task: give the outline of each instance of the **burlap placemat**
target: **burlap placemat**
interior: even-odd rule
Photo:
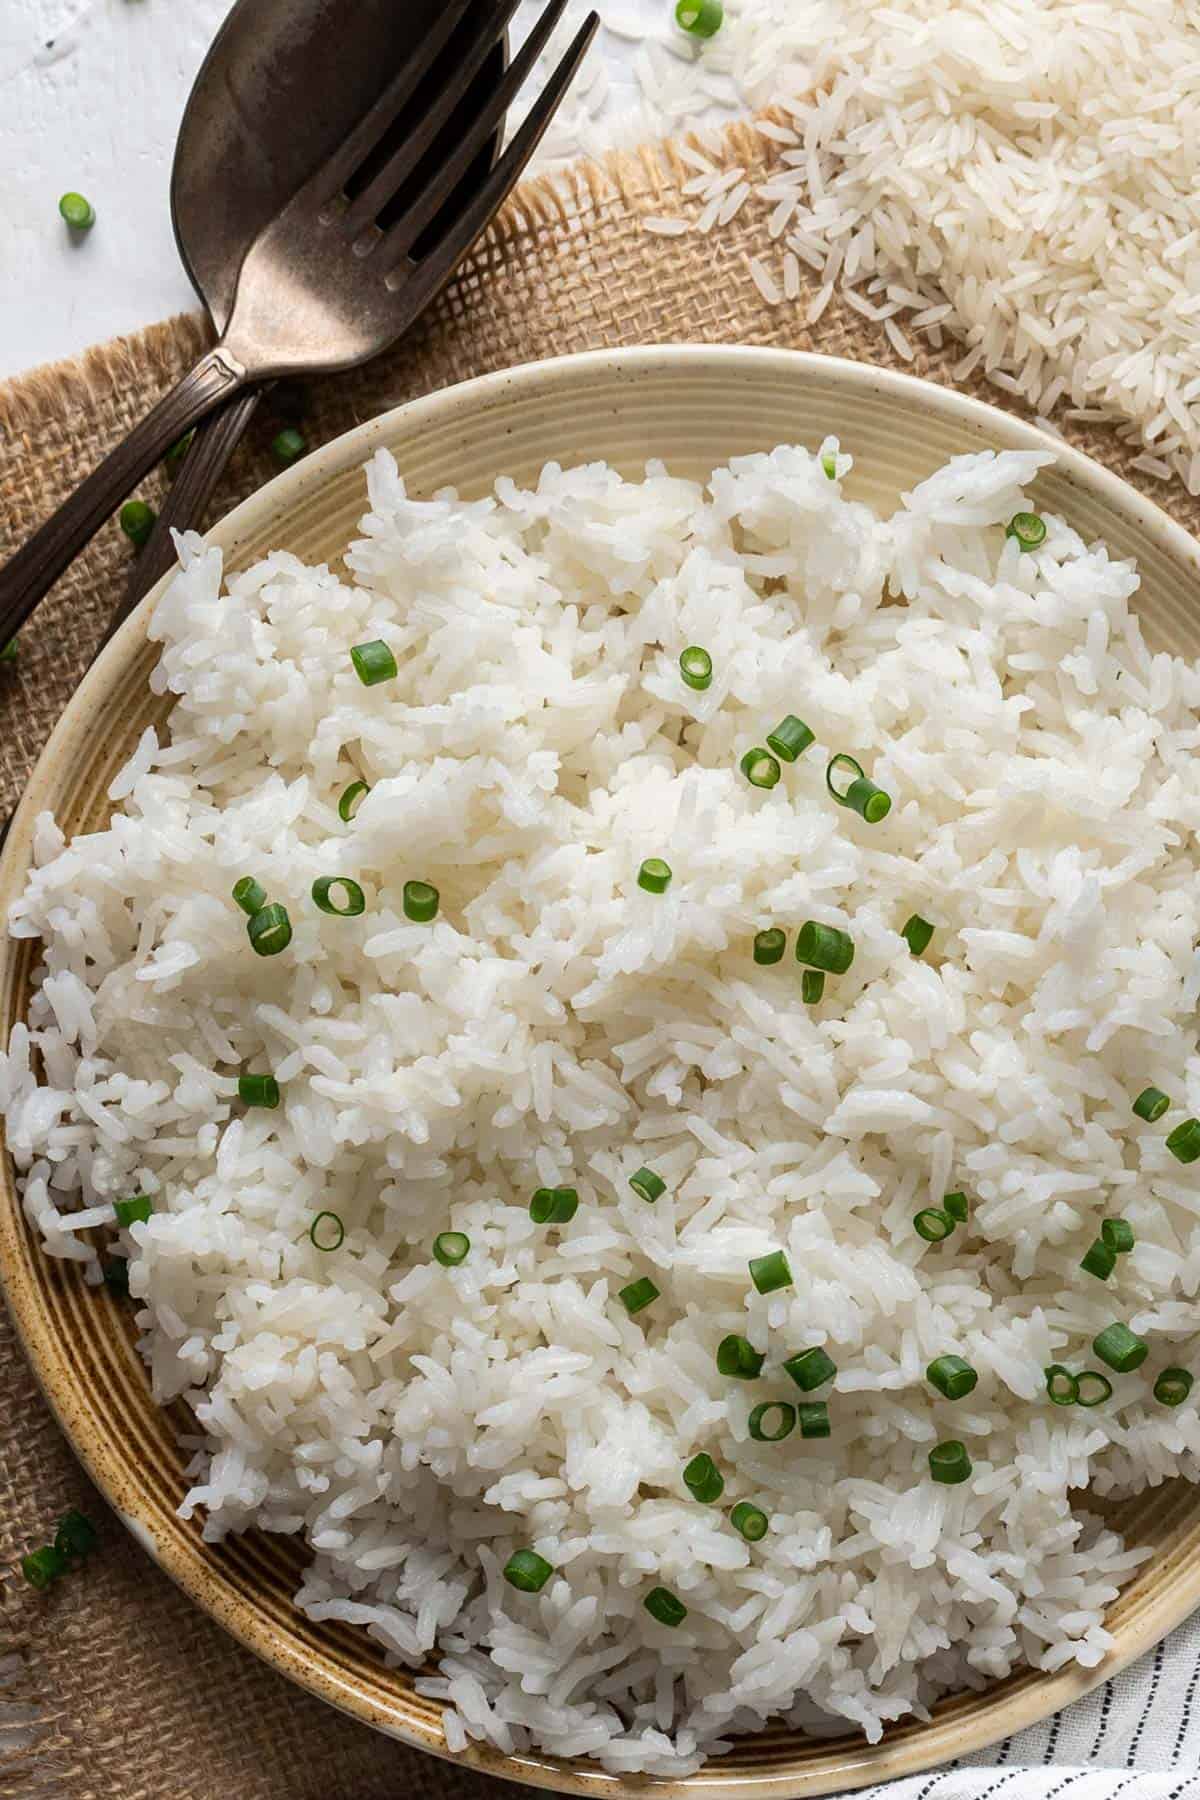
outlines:
[[[58,1433],[0,1311],[0,1688],[12,1704],[0,1717],[0,1794],[51,1800],[376,1800],[402,1794],[461,1800],[500,1788],[404,1748],[336,1714],[260,1664],[185,1600],[108,1513]],[[357,372],[309,384],[300,403],[309,442],[323,442],[386,407],[486,371],[585,349],[673,341],[764,343],[903,367],[881,330],[835,300],[811,331],[804,326],[806,300],[770,309],[750,278],[748,258],[765,238],[764,212],[748,204],[731,227],[710,237],[662,238],[641,229],[645,214],[699,210],[679,193],[688,171],[669,148],[577,167],[566,176],[529,182],[438,303],[398,351]],[[93,351],[74,363],[45,368],[0,389],[0,550],[7,554],[189,363],[205,339],[200,321],[186,316]],[[23,634],[19,662],[0,669],[0,806],[6,814],[101,634],[128,568],[128,546],[111,524],[69,573]],[[100,1521],[104,1544],[86,1572],[39,1596],[22,1584],[16,1558],[45,1537],[57,1515],[74,1504]],[[1129,468],[1133,455],[1108,428],[1066,426],[1064,435],[1150,493],[1188,529],[1200,527],[1200,503]],[[272,473],[267,447],[281,419],[265,406],[213,503],[215,517]],[[772,147],[743,125],[728,133],[724,160],[762,167]],[[920,353],[913,371],[948,384],[958,348]],[[963,386],[1020,412],[1020,406],[975,380]]]

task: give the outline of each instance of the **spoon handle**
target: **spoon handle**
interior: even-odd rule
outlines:
[[[219,347],[207,353],[110,454],[0,571],[0,644],[7,644],[16,634],[38,602],[122,500],[170,446],[218,402],[236,392],[245,379],[245,371]]]
[[[209,500],[256,409],[262,389],[248,387],[204,421],[198,427],[146,544],[135,558],[124,595],[113,612],[103,640],[105,644],[160,578],[175,566],[176,557],[171,531],[198,528]]]

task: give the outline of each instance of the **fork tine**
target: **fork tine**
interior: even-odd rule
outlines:
[[[450,197],[505,114],[512,99],[527,78],[566,5],[566,0],[550,0],[499,84],[487,98],[486,104],[435,176],[415,198],[401,218],[389,227],[376,254],[388,269],[407,252]]]
[[[599,14],[591,11],[516,134],[466,209],[421,264],[422,286],[430,295],[448,279],[455,267],[498,210],[520,176],[548,126],[578,68],[600,24]],[[394,257],[392,267],[404,254],[402,250]]]
[[[322,209],[328,207],[386,132],[448,42],[469,7],[478,5],[479,0],[444,0],[443,11],[428,33],[421,38],[413,54],[403,65],[380,97],[311,179],[309,188],[316,196]]]
[[[456,42],[456,52],[460,58],[442,90],[383,168],[351,203],[341,222],[343,230],[352,237],[368,226],[395,192],[406,174],[412,171],[450,118],[484,65],[498,38],[504,31],[521,0],[500,0],[499,6],[478,4],[470,24],[471,38],[464,43]]]

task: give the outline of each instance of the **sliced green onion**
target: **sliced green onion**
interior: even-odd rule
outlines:
[[[149,539],[157,518],[155,510],[144,501],[135,499],[127,501],[121,508],[118,517],[120,528],[135,547],[140,550]]]
[[[721,0],[677,0],[675,15],[676,21],[680,28],[691,35],[706,39],[711,38],[721,27],[724,15]]]
[[[292,927],[286,907],[278,903],[271,903],[260,908],[247,922],[247,932],[251,946],[257,954],[264,957],[277,954],[286,948],[292,939]]]
[[[780,779],[781,769],[778,761],[768,750],[755,746],[741,757],[740,766],[741,770],[750,784],[760,789],[768,790],[774,787]]]
[[[440,904],[439,890],[431,884],[420,880],[409,880],[404,883],[402,891],[402,908],[405,915],[410,921],[424,923],[429,922],[437,915]]]
[[[820,1401],[803,1403],[797,1408],[801,1434],[803,1438],[826,1438],[832,1435],[827,1403]]]
[[[718,1500],[724,1491],[724,1479],[712,1458],[707,1453],[699,1453],[687,1463],[683,1471],[683,1481],[697,1501],[707,1504]]]
[[[350,654],[352,663],[360,682],[368,687],[396,677],[398,669],[394,654],[388,645],[381,640],[372,640],[352,647]]]
[[[946,1440],[935,1446],[929,1453],[928,1461],[931,1476],[937,1482],[948,1485],[956,1485],[966,1481],[972,1472],[971,1460],[963,1443],[957,1440]]]
[[[18,640],[15,636],[0,648],[0,664],[16,661],[18,656]]]
[[[1170,1105],[1169,1097],[1155,1086],[1147,1086],[1132,1103],[1132,1110],[1135,1115],[1150,1123],[1155,1123],[1166,1113]]]
[[[345,1228],[339,1215],[334,1212],[326,1210],[318,1213],[312,1222],[308,1234],[311,1242],[317,1250],[327,1253],[335,1251],[341,1246],[345,1236]]]
[[[238,1078],[238,1099],[247,1106],[274,1109],[280,1105],[280,1089],[277,1082],[273,1076],[260,1074],[244,1074]]]
[[[339,798],[337,808],[340,819],[345,823],[352,822],[362,801],[371,790],[369,784],[362,780],[356,780],[348,785]]]
[[[829,480],[837,479],[836,455],[832,452],[824,452],[820,459],[823,472]]]
[[[1165,1140],[1167,1149],[1182,1163],[1189,1164],[1200,1158],[1200,1120],[1189,1117],[1171,1131]]]
[[[168,448],[163,457],[163,466],[169,480],[175,479],[186,457],[194,438],[194,427]]]
[[[1136,1241],[1132,1226],[1122,1218],[1107,1218],[1102,1222],[1101,1235],[1103,1243],[1116,1255],[1127,1254],[1133,1249]]]
[[[641,1167],[629,1179],[629,1186],[637,1196],[647,1203],[654,1203],[666,1190],[666,1184],[656,1172],[647,1167]]]
[[[1076,1376],[1061,1364],[1052,1364],[1045,1369],[1046,1391],[1049,1399],[1057,1406],[1067,1406],[1076,1404],[1079,1396],[1079,1385]]]
[[[824,991],[826,976],[823,970],[809,968],[802,971],[801,994],[802,1002],[807,1005],[816,1005],[821,1001]]]
[[[736,1334],[730,1334],[721,1340],[716,1353],[716,1365],[719,1373],[723,1376],[740,1379],[754,1379],[759,1376],[765,1359],[765,1355],[756,1351],[746,1338]]]
[[[548,1561],[531,1549],[520,1549],[513,1553],[504,1567],[503,1574],[510,1585],[522,1592],[535,1593],[541,1590],[554,1572],[553,1567]]]
[[[298,460],[306,453],[307,443],[302,433],[294,427],[286,427],[277,434],[270,444],[272,454],[281,467],[288,467]]]
[[[766,1535],[769,1521],[766,1514],[758,1507],[748,1502],[740,1502],[731,1510],[730,1519],[734,1527],[747,1542],[758,1542]]]
[[[1112,1249],[1100,1239],[1095,1239],[1078,1264],[1082,1269],[1101,1280],[1108,1280],[1115,1268],[1116,1256]]]
[[[1183,1403],[1188,1397],[1193,1386],[1193,1376],[1189,1371],[1176,1365],[1162,1370],[1156,1378],[1153,1390],[1154,1398],[1163,1405],[1175,1407]]]
[[[637,877],[638,886],[649,893],[660,894],[666,891],[672,879],[672,869],[663,859],[653,857],[644,860],[640,866]]]
[[[114,1257],[105,1262],[102,1273],[104,1284],[115,1298],[127,1298],[129,1294],[128,1262],[124,1257]]]
[[[142,1193],[129,1199],[114,1201],[114,1210],[117,1224],[124,1229],[135,1223],[148,1221],[153,1213],[153,1203],[150,1197]]]
[[[978,1384],[978,1372],[967,1362],[955,1354],[945,1354],[934,1359],[927,1367],[926,1374],[928,1380],[947,1400],[956,1401],[968,1396]]]
[[[955,1221],[948,1211],[932,1208],[926,1208],[918,1212],[913,1218],[913,1227],[919,1237],[930,1243],[940,1243],[950,1236],[955,1227]]]
[[[1122,1322],[1117,1321],[1102,1330],[1093,1341],[1093,1352],[1107,1365],[1120,1373],[1130,1373],[1144,1362],[1149,1352],[1149,1345]]]
[[[64,1558],[86,1558],[96,1547],[100,1539],[96,1528],[88,1518],[76,1509],[70,1509],[61,1518],[56,1529],[53,1548]]]
[[[748,1429],[751,1439],[760,1442],[778,1442],[790,1435],[796,1425],[796,1407],[789,1402],[767,1401],[755,1406],[749,1414]]]
[[[1045,541],[1047,530],[1045,523],[1039,514],[1027,512],[1019,512],[1009,521],[1005,535],[1016,540],[1020,549],[1025,552],[1030,552],[1038,548]]]
[[[852,938],[839,928],[809,920],[802,925],[797,935],[795,947],[795,958],[798,963],[837,975],[845,974],[854,960],[855,948]]]
[[[311,892],[313,901],[320,911],[328,915],[340,917],[360,916],[365,910],[366,903],[363,889],[355,880],[344,876],[320,877],[313,882]],[[341,890],[342,905],[337,903],[334,890]]]
[[[232,897],[237,905],[249,916],[253,917],[267,905],[267,890],[253,876],[246,876],[239,879],[232,889]]]
[[[687,1607],[670,1591],[662,1587],[655,1587],[644,1598],[643,1605],[655,1620],[666,1626],[677,1627],[687,1615]]]
[[[788,713],[767,737],[766,742],[769,749],[785,762],[794,763],[815,740],[815,735],[805,723],[794,715]]]
[[[48,1545],[21,1557],[21,1570],[28,1583],[36,1589],[42,1590],[48,1587],[67,1570],[67,1559],[54,1547]]]
[[[770,928],[759,932],[755,935],[753,943],[753,957],[756,964],[767,966],[776,964],[782,960],[786,947],[786,932],[779,928]]]
[[[942,1208],[955,1223],[966,1223],[968,1218],[968,1203],[965,1193],[960,1190],[944,1194]]]
[[[920,915],[912,914],[902,928],[901,934],[907,942],[913,956],[921,956],[931,941],[935,927]]]
[[[455,1231],[448,1231],[437,1234],[432,1247],[434,1259],[442,1266],[447,1267],[457,1266],[464,1261],[470,1250],[470,1239],[466,1234]]]
[[[796,1385],[805,1392],[811,1391],[833,1379],[837,1372],[837,1366],[822,1347],[813,1347],[803,1352],[797,1353],[783,1362],[782,1366]]]
[[[91,229],[95,222],[96,216],[95,210],[91,203],[80,193],[71,191],[63,194],[58,201],[58,209],[62,218],[71,229],[77,231],[85,231]]]
[[[1084,1370],[1077,1379],[1077,1403],[1086,1408],[1094,1407],[1111,1397],[1113,1390],[1112,1383],[1100,1372],[1092,1370]]]
[[[754,1285],[759,1294],[766,1295],[792,1285],[793,1278],[787,1258],[783,1251],[777,1250],[763,1256],[749,1260],[749,1272]]]
[[[882,821],[891,810],[892,802],[890,795],[867,777],[856,759],[844,752],[832,757],[827,767],[826,779],[829,792],[839,803],[859,813],[867,823],[873,824]],[[844,790],[840,791],[834,784],[833,773],[845,769],[854,770],[854,778]]]
[[[659,1297],[660,1291],[650,1278],[644,1276],[619,1290],[618,1297],[622,1302],[630,1316],[634,1316]]]
[[[535,1191],[529,1206],[529,1215],[535,1224],[566,1224],[573,1218],[578,1208],[578,1194],[575,1188],[563,1186],[554,1188],[541,1188]]]
[[[679,658],[679,666],[682,679],[687,686],[695,691],[706,691],[711,684],[713,669],[711,655],[701,646],[689,646],[684,649]]]

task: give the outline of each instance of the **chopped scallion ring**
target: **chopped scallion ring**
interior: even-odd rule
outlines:
[[[1136,1241],[1132,1226],[1122,1218],[1106,1218],[1101,1224],[1101,1239],[1111,1252],[1117,1255],[1127,1254],[1133,1249]]]
[[[798,1408],[798,1417],[802,1438],[826,1438],[832,1435],[827,1403],[822,1401],[802,1403]]]
[[[941,1209],[927,1208],[921,1210],[914,1216],[913,1225],[917,1235],[927,1242],[940,1243],[950,1236],[955,1227],[955,1221],[949,1212]]]
[[[310,1241],[317,1250],[327,1253],[335,1251],[341,1246],[345,1236],[345,1230],[341,1217],[334,1212],[326,1210],[318,1213],[310,1225],[309,1234]]]
[[[1104,1328],[1093,1341],[1093,1350],[1100,1360],[1119,1373],[1129,1373],[1136,1369],[1145,1361],[1149,1351],[1149,1345],[1122,1322],[1117,1321]]]
[[[746,1338],[735,1334],[730,1334],[721,1340],[716,1353],[716,1365],[719,1373],[727,1377],[742,1379],[754,1379],[759,1376],[765,1359],[764,1354],[757,1352]]]
[[[619,1290],[618,1297],[622,1302],[630,1316],[634,1316],[659,1297],[660,1291],[650,1278],[644,1276]]]
[[[1161,1371],[1156,1378],[1153,1390],[1154,1398],[1161,1404],[1171,1407],[1179,1406],[1188,1398],[1193,1386],[1193,1376],[1189,1371],[1177,1366],[1172,1366]]]
[[[766,1514],[759,1508],[748,1502],[741,1502],[734,1506],[730,1515],[731,1523],[747,1542],[758,1542],[766,1535],[769,1522]]]
[[[1036,513],[1020,512],[1013,516],[1006,528],[1005,536],[1015,539],[1022,552],[1032,552],[1044,543],[1047,533],[1047,529],[1043,518]]]
[[[148,1195],[140,1194],[131,1198],[114,1201],[114,1211],[118,1227],[127,1228],[135,1223],[148,1221],[153,1214],[153,1201]]]
[[[966,1223],[968,1218],[968,1203],[965,1193],[960,1190],[944,1194],[942,1208],[955,1223]]]
[[[794,715],[789,714],[767,735],[766,746],[782,760],[792,764],[815,740],[815,735],[805,723]]]
[[[744,754],[739,765],[749,783],[759,789],[769,790],[777,784],[781,775],[781,769],[778,760],[767,750],[761,747],[754,747]]]
[[[721,27],[723,20],[723,6],[720,0],[677,0],[675,15],[676,21],[680,28],[691,35],[705,39],[711,38]]]
[[[95,209],[85,197],[77,192],[66,192],[59,198],[58,207],[61,216],[67,225],[74,231],[85,231],[91,229],[96,219]]]
[[[804,923],[797,934],[795,946],[795,958],[798,963],[837,975],[845,973],[853,963],[855,951],[853,939],[841,929],[809,920]]]
[[[648,1203],[654,1203],[666,1190],[666,1184],[656,1172],[647,1167],[642,1167],[629,1178],[629,1186],[637,1196]]]
[[[292,938],[292,928],[287,909],[280,903],[271,903],[260,908],[247,920],[247,933],[250,943],[256,954],[264,957],[277,954],[286,948]]]
[[[800,1389],[807,1392],[815,1389],[833,1379],[837,1372],[837,1366],[822,1347],[813,1347],[803,1352],[797,1353],[783,1362],[782,1367]]]
[[[532,1549],[519,1549],[510,1557],[503,1570],[503,1575],[510,1585],[522,1592],[535,1593],[541,1590],[554,1572],[553,1566]]]
[[[250,917],[255,916],[267,903],[267,891],[253,876],[244,876],[232,888],[232,897],[237,905]]]
[[[867,777],[856,759],[845,753],[840,753],[832,758],[827,766],[826,779],[829,792],[840,804],[859,813],[866,823],[879,823],[891,811],[892,801],[890,795]],[[834,773],[850,769],[854,776],[846,788],[841,791],[834,783]]]
[[[774,1443],[786,1438],[795,1429],[797,1416],[796,1407],[789,1402],[767,1401],[755,1406],[748,1415],[748,1432],[754,1441]]]
[[[648,893],[659,894],[664,893],[672,880],[672,870],[664,860],[656,857],[644,859],[640,866],[637,877],[637,885]]]
[[[786,947],[786,932],[779,928],[769,928],[755,934],[753,944],[753,958],[756,964],[767,966],[776,964],[782,960]]]
[[[776,1250],[761,1257],[750,1259],[748,1266],[752,1281],[758,1293],[765,1295],[793,1285],[793,1278],[787,1258],[783,1251]]]
[[[1165,1139],[1166,1147],[1181,1163],[1189,1164],[1200,1158],[1200,1120],[1189,1117],[1173,1129]]]
[[[957,1440],[947,1440],[936,1445],[929,1453],[928,1461],[931,1476],[937,1482],[948,1485],[956,1485],[966,1481],[972,1472],[971,1460],[963,1443]]]
[[[143,500],[131,499],[122,506],[118,515],[118,521],[122,531],[136,548],[140,550],[148,540],[153,530],[157,516],[155,510]]]
[[[352,647],[350,653],[352,664],[361,683],[368,687],[396,677],[398,669],[394,654],[388,645],[382,640],[372,640]]]
[[[807,1005],[816,1005],[822,1000],[827,976],[823,970],[807,968],[802,972],[801,997],[803,1003]]]
[[[831,452],[824,452],[820,459],[823,472],[828,480],[835,480],[837,476],[836,455]]]
[[[1112,1396],[1113,1388],[1107,1377],[1095,1370],[1085,1370],[1077,1377],[1077,1401],[1080,1406],[1090,1408],[1100,1404]]]
[[[61,1518],[56,1529],[53,1548],[64,1558],[86,1558],[95,1548],[99,1541],[99,1536],[95,1526],[84,1514],[75,1509],[69,1509]]]
[[[20,1564],[22,1572],[29,1585],[39,1590],[47,1588],[65,1572],[68,1565],[67,1558],[53,1546],[47,1545],[23,1556]]]
[[[541,1188],[535,1191],[529,1206],[529,1217],[537,1224],[566,1224],[573,1218],[578,1208],[578,1194],[575,1188],[563,1186],[554,1188]]]
[[[687,1607],[670,1591],[662,1587],[655,1587],[644,1597],[643,1604],[645,1608],[658,1623],[671,1627],[676,1627],[687,1617]]]
[[[238,1096],[240,1101],[247,1106],[274,1109],[280,1105],[280,1089],[274,1077],[270,1075],[256,1074],[244,1074],[238,1078]]]
[[[912,914],[902,928],[901,934],[907,942],[912,956],[920,957],[932,939],[934,926],[920,915]]]
[[[926,1371],[927,1379],[947,1400],[956,1401],[969,1395],[978,1384],[978,1372],[967,1362],[955,1354],[945,1354],[934,1359],[928,1366]]]
[[[369,784],[362,780],[356,780],[348,785],[339,798],[337,808],[340,819],[345,823],[351,822],[355,816],[362,801],[371,791]]]
[[[687,646],[678,658],[681,677],[685,684],[694,691],[704,691],[711,687],[713,668],[711,655],[701,646]]]
[[[689,1461],[683,1471],[683,1481],[695,1499],[702,1503],[709,1504],[719,1499],[724,1490],[724,1479],[711,1456],[701,1452]]]
[[[1079,1396],[1079,1387],[1078,1380],[1072,1372],[1060,1364],[1052,1364],[1045,1369],[1046,1387],[1047,1396],[1057,1406],[1067,1406],[1076,1404]]]
[[[440,904],[439,890],[431,884],[418,880],[409,880],[404,883],[402,891],[402,908],[406,918],[413,922],[426,923],[436,917]]]
[[[1079,1267],[1101,1280],[1108,1280],[1115,1268],[1116,1258],[1114,1251],[1102,1239],[1095,1239],[1079,1262]]]
[[[363,888],[354,880],[346,876],[319,877],[313,882],[311,892],[313,901],[320,911],[328,915],[340,917],[360,916],[365,910],[366,904]],[[340,890],[342,903],[338,905],[335,890]]]
[[[1132,1103],[1132,1110],[1135,1115],[1150,1123],[1155,1123],[1166,1113],[1170,1105],[1169,1097],[1155,1086],[1147,1086]]]
[[[443,1267],[456,1267],[464,1261],[470,1250],[470,1239],[466,1234],[455,1231],[448,1231],[437,1234],[432,1245],[434,1259]]]
[[[270,446],[272,454],[281,467],[289,467],[306,453],[307,443],[302,433],[294,427],[286,427],[273,438]]]

